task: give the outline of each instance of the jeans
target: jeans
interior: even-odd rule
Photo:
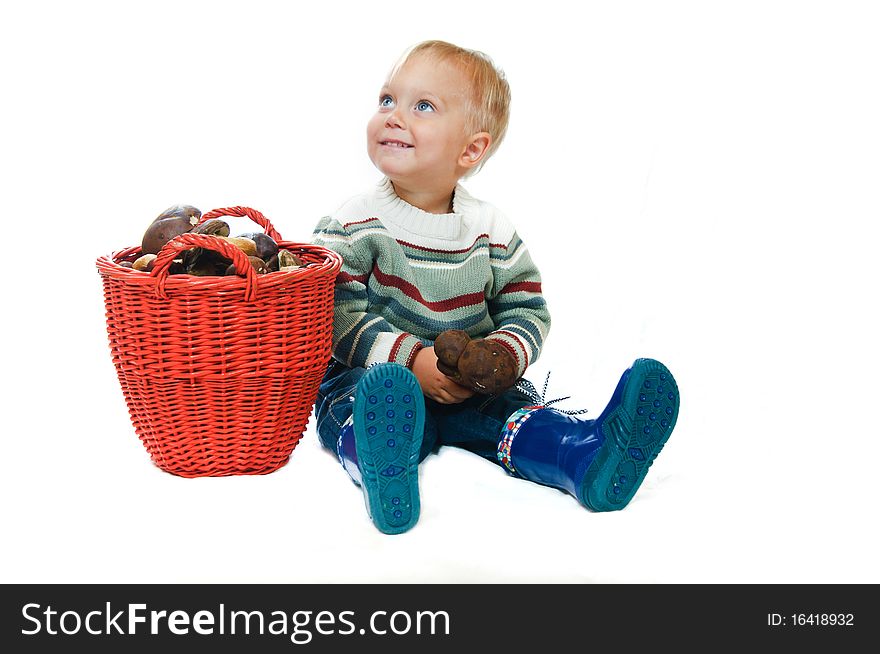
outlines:
[[[442,404],[425,397],[426,413],[422,446],[419,461],[423,460],[443,444],[464,448],[498,464],[496,452],[501,431],[506,421],[517,409],[534,404],[534,400],[518,390],[512,389],[499,396],[476,395],[458,404]],[[316,416],[318,433],[322,444],[335,453],[340,430],[353,412],[354,394],[357,383],[366,372],[365,368],[350,368],[332,358],[319,389],[316,402]]]

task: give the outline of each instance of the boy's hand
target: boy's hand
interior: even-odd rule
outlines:
[[[441,372],[437,366],[437,357],[433,347],[424,347],[416,355],[412,370],[418,381],[425,396],[443,404],[450,404],[459,403],[475,395],[474,391],[458,384]]]

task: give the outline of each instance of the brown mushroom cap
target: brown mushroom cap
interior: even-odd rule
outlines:
[[[175,237],[192,230],[192,229],[199,220],[194,217],[190,218],[182,217],[172,217],[152,222],[145,232],[142,239],[141,250],[142,254],[157,254],[167,242]]]
[[[481,339],[476,339],[468,343],[458,362],[457,368],[463,384],[481,393],[492,395],[496,395],[510,388],[517,382],[517,367],[516,360],[507,348],[496,341]]]
[[[434,349],[439,361],[449,368],[456,368],[460,356],[471,339],[464,330],[447,330],[438,335],[434,343]]]

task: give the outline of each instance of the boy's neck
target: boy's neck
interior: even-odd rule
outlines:
[[[451,189],[435,190],[437,189],[425,190],[421,190],[407,189],[398,183],[391,181],[392,185],[396,194],[407,203],[428,213],[437,214],[445,214],[453,212],[453,205],[454,185]]]

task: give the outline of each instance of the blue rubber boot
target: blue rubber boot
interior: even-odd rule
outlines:
[[[620,510],[630,502],[644,479],[650,466],[671,434],[677,419],[679,407],[679,391],[673,376],[663,364],[651,359],[638,359],[622,376],[607,406],[596,420],[583,420],[551,408],[525,407],[512,416],[503,433],[497,456],[503,465],[520,477],[566,491],[589,509],[599,512]]]
[[[343,466],[354,481],[363,491],[368,512],[375,526],[384,534],[398,534],[407,531],[418,522],[420,510],[418,482],[418,466],[425,416],[424,399],[418,382],[410,370],[398,364],[388,363],[370,368],[357,385],[351,422],[342,428],[337,445],[337,453]]]

